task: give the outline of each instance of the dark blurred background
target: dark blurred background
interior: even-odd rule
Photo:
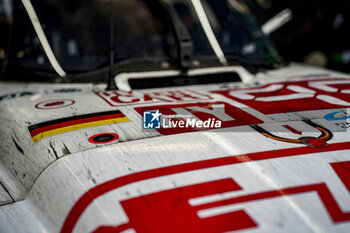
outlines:
[[[270,19],[287,9],[292,13],[291,19],[278,29],[270,34],[270,35],[277,46],[282,56],[288,61],[302,62],[325,67],[345,72],[350,72],[350,0],[344,0],[272,0],[246,0],[259,22],[263,25]]]
[[[306,63],[325,67],[349,73],[350,69],[350,1],[346,0],[263,0],[245,0],[248,5],[262,26],[281,13],[289,12],[289,18],[271,32],[269,34],[275,43],[283,58],[287,61],[292,61]],[[10,41],[16,40],[16,38],[8,38],[10,27],[12,20],[11,8],[12,2],[20,4],[21,0],[0,0],[0,46],[0,62],[4,61],[5,53],[4,46],[7,46]],[[73,4],[81,0],[72,0],[70,1],[63,1]],[[82,40],[88,43],[89,37],[83,36]],[[87,21],[96,20],[92,16],[86,19]],[[101,55],[98,59],[103,60],[106,59]],[[39,5],[40,1],[33,1],[33,2]],[[75,26],[70,21],[68,25]],[[17,54],[17,56],[25,56],[22,54]],[[103,22],[100,18],[97,22]],[[86,3],[92,2],[87,0]],[[88,48],[93,50],[95,48]]]

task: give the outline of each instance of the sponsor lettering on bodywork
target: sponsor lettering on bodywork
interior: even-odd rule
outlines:
[[[350,206],[343,206],[344,202],[338,203],[339,196],[335,196],[329,186],[330,182],[323,182],[318,179],[305,184],[302,180],[298,181],[301,185],[291,185],[283,184],[281,188],[270,189],[266,188],[259,191],[247,192],[244,187],[233,178],[225,178],[198,183],[171,189],[165,189],[128,199],[120,200],[120,205],[127,217],[128,221],[117,225],[97,225],[94,232],[122,232],[128,230],[133,230],[137,232],[166,232],[170,229],[176,229],[176,232],[220,232],[259,227],[267,223],[255,218],[255,214],[249,214],[241,204],[257,203],[262,202],[266,203],[275,201],[280,198],[290,198],[310,193],[314,194],[313,199],[322,205],[325,212],[332,223],[342,223],[350,221],[350,212],[346,209]],[[251,154],[225,157],[165,167],[134,173],[111,180],[94,187],[80,197],[69,213],[61,229],[61,233],[72,232],[80,218],[92,203],[99,198],[114,190],[120,189],[134,183],[145,182],[174,175],[186,176],[190,172],[201,172],[205,170],[209,174],[214,170],[223,175],[228,173],[220,173],[220,169],[232,169],[239,164],[252,163],[259,161],[286,159],[298,159],[308,157],[318,160],[314,153],[322,153],[333,152],[350,149],[350,142],[332,144],[322,148],[310,148],[306,147],[259,152]],[[350,193],[350,161],[340,161],[334,158],[338,162],[326,162],[328,178],[341,183],[342,187]],[[233,217],[241,221],[232,221]],[[299,166],[309,166],[303,163]],[[282,168],[279,172],[286,172]],[[319,214],[314,211],[313,216]]]
[[[111,91],[101,92],[95,93],[104,100],[111,106],[118,106],[139,104],[148,103],[171,102],[189,101],[208,100],[213,99],[208,95],[203,94],[190,90],[182,90],[164,91],[160,91],[145,93],[130,91],[123,91],[120,90],[116,91]]]
[[[215,91],[212,93],[217,93],[246,105],[265,114],[272,114],[294,112],[312,110],[318,110],[335,108],[350,107],[350,81],[347,79],[331,79],[333,80],[296,81],[292,81],[284,83],[278,83],[270,84],[257,88],[250,89],[232,90]]]

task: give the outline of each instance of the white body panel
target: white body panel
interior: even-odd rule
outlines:
[[[68,86],[79,89],[69,93],[55,92],[57,86],[45,88],[46,92],[35,86],[11,87],[4,83],[0,91],[0,96],[26,91],[34,93],[23,97],[15,95],[0,102],[0,183],[0,232],[93,232],[104,226],[114,226],[117,232],[152,232],[146,225],[160,226],[154,232],[173,232],[183,226],[182,232],[192,232],[208,220],[237,214],[235,224],[209,224],[207,228],[201,228],[205,232],[243,232],[350,232],[350,191],[347,187],[349,178],[344,178],[342,166],[350,163],[350,134],[346,118],[350,108],[348,95],[349,83],[346,75],[294,64],[280,70],[256,74],[251,82],[146,90],[131,92],[102,92],[103,87],[83,86]],[[162,131],[142,129],[143,121],[140,111],[149,107],[157,109],[167,106],[172,109],[181,108],[197,116],[193,106],[207,103],[228,106],[236,110],[231,113],[225,106],[225,114],[230,115],[232,126],[226,126],[220,129],[165,135]],[[35,142],[31,126],[68,117],[118,110],[130,121],[85,128],[44,136]],[[275,140],[263,135],[252,126],[257,125],[275,136],[284,138],[321,137],[323,132],[309,124],[307,119],[333,133],[326,147],[312,148],[302,144]],[[102,133],[118,133],[118,140],[107,144],[93,144],[88,140],[93,136]],[[274,104],[293,100],[298,111],[286,111],[258,107],[268,103]],[[175,205],[167,219],[176,226],[168,226],[165,221],[151,222],[152,218],[168,211],[166,205],[169,201]],[[191,215],[183,217],[187,224],[179,225],[180,217],[175,212],[198,207],[196,218]],[[304,108],[304,99],[327,106],[317,110],[317,105]],[[241,123],[240,116],[249,116],[251,123]],[[285,91],[272,95],[255,96],[279,90]],[[193,190],[182,197],[181,190]],[[165,201],[161,205],[151,200]],[[147,204],[139,208],[135,203]]]

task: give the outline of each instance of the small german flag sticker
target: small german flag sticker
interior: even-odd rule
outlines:
[[[58,119],[33,125],[28,127],[29,130],[34,143],[35,143],[44,138],[64,133],[83,129],[92,127],[112,124],[131,121],[120,111],[116,110],[117,111],[112,111],[95,113]]]

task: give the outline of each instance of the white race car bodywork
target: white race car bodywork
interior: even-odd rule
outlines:
[[[242,78],[245,82],[134,91],[102,91],[103,87],[88,85],[20,85],[1,84],[0,140],[0,232],[192,232],[350,232],[350,137],[347,111],[350,104],[350,79],[346,75],[294,64],[285,68]],[[143,129],[143,110],[171,109],[176,113],[188,113],[199,118],[206,114],[224,121],[222,129],[178,131],[174,132]],[[102,133],[118,134],[118,137],[105,144],[91,142],[91,138]],[[304,137],[311,137],[316,146],[293,141]],[[213,111],[217,106],[222,114],[215,115]],[[113,112],[113,118],[101,118]]]

